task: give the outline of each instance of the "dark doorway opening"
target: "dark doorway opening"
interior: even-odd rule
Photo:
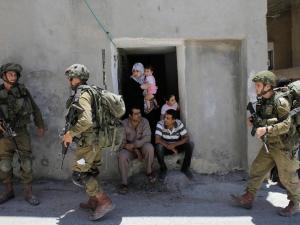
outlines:
[[[131,70],[134,63],[140,62],[144,65],[152,65],[154,68],[154,75],[158,89],[156,96],[159,103],[161,107],[165,103],[164,98],[168,95],[173,93],[176,97],[177,101],[179,101],[178,88],[178,75],[177,68],[176,47],[169,47],[164,49],[159,50],[155,50],[151,49],[153,52],[149,54],[149,49],[119,49],[119,69],[118,73],[119,85],[119,91],[122,95],[124,92],[124,83],[126,79],[131,76]]]
[[[154,69],[154,75],[158,88],[156,98],[160,107],[156,112],[149,115],[144,115],[149,121],[151,128],[153,134],[155,129],[156,124],[159,120],[160,114],[160,110],[163,104],[165,104],[165,99],[168,95],[173,94],[175,95],[178,102],[179,102],[178,83],[177,59],[175,47],[161,47],[159,48],[138,48],[122,49],[118,49],[119,57],[119,61],[118,80],[119,90],[120,94],[124,95],[125,102],[131,100],[125,97],[126,89],[126,82],[130,77],[132,73],[132,66],[137,62],[141,62],[144,66],[151,65]]]

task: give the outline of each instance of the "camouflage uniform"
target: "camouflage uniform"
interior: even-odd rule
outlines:
[[[27,127],[31,120],[31,115],[33,115],[35,126],[44,130],[44,124],[40,110],[34,101],[27,88],[23,84],[15,83],[10,90],[6,90],[3,83],[0,87],[0,108],[5,117],[5,121],[10,124],[13,130],[16,132],[15,143],[11,137],[5,137],[0,132],[0,179],[5,184],[12,184],[13,172],[12,163],[15,150],[16,148],[20,154],[18,154],[20,165],[20,174],[21,182],[27,185],[30,185],[32,181],[32,156],[30,136]],[[22,67],[17,64],[9,63],[1,66],[1,74],[2,74],[8,71],[16,71],[19,78]]]
[[[90,92],[86,91],[86,82],[89,77],[89,72],[85,66],[80,64],[74,64],[67,69],[65,73],[69,80],[72,88],[75,92],[69,99],[67,102],[67,107],[71,113],[70,108],[75,106],[80,111],[76,116],[76,120],[69,130],[64,136],[64,145],[71,135],[73,140],[77,142],[77,148],[75,154],[75,161],[72,167],[73,172],[72,177],[74,184],[84,186],[86,192],[89,197],[88,201],[85,203],[80,203],[80,208],[91,209],[93,212],[89,219],[93,220],[97,220],[101,218],[106,214],[111,211],[114,207],[111,200],[105,192],[101,188],[96,178],[99,172],[97,168],[100,164],[100,158],[101,150],[99,146],[99,128],[97,125],[95,118],[95,113],[92,108],[94,99]],[[75,78],[79,79],[80,83],[72,83]],[[69,115],[67,116],[67,120]]]
[[[250,169],[250,177],[247,185],[245,194],[241,196],[232,196],[236,204],[241,207],[249,209],[251,208],[256,194],[262,183],[272,168],[276,165],[278,169],[280,180],[287,190],[287,194],[290,201],[289,205],[278,213],[283,216],[290,216],[296,213],[300,212],[300,185],[297,173],[297,169],[299,168],[299,163],[296,156],[296,152],[299,144],[297,138],[295,125],[293,124],[293,120],[288,114],[291,108],[290,104],[287,99],[284,98],[272,90],[276,83],[276,77],[271,71],[262,71],[255,75],[252,81],[262,83],[264,89],[267,84],[270,84],[271,89],[267,90],[261,90],[261,96],[265,96],[270,90],[274,93],[268,98],[262,97],[258,99],[256,106],[256,115],[261,118],[259,126],[261,128],[265,128],[267,140],[268,153],[264,145],[253,162]]]
[[[100,166],[100,162],[101,150],[99,146],[98,147],[97,129],[93,121],[93,117],[91,105],[92,105],[92,97],[89,92],[81,90],[81,86],[79,86],[76,91],[75,95],[71,96],[67,103],[68,103],[67,108],[69,108],[72,104],[76,104],[82,109],[82,113],[78,117],[76,124],[69,129],[71,136],[75,138],[78,137],[77,142],[77,148],[75,154],[75,160],[72,169],[75,173],[73,173],[73,177],[76,183],[76,176],[83,174],[84,184],[85,189],[88,196],[95,196],[99,191],[103,192],[96,178],[98,171],[97,167]]]
[[[284,98],[280,98],[276,100],[276,95],[275,95],[269,99],[263,99],[258,102],[257,113],[263,120],[261,126],[272,125],[273,129],[267,135],[267,142],[270,154],[266,152],[265,147],[261,148],[258,155],[252,164],[250,171],[250,179],[247,185],[247,191],[255,195],[269,171],[276,165],[278,169],[280,180],[287,190],[288,192],[288,199],[296,203],[300,204],[300,192],[299,179],[297,173],[299,167],[299,163],[296,156],[297,144],[293,144],[294,142],[293,138],[291,138],[291,133],[294,133],[295,129],[291,117],[287,117],[287,115],[290,110],[290,103]],[[268,124],[268,121],[272,121],[272,118],[286,118],[275,124]]]

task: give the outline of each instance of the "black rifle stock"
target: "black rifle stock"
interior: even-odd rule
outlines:
[[[251,135],[254,136],[255,136],[256,131],[257,129],[260,125],[261,120],[257,115],[252,103],[250,101],[247,106],[247,110],[250,112],[251,116],[251,121],[253,125],[251,132]]]
[[[64,128],[62,132],[61,131],[61,136],[64,136],[77,121],[78,119],[78,115],[83,112],[83,109],[76,105],[77,104],[72,104],[66,117],[66,123]],[[70,143],[67,143],[67,146],[64,145],[64,142],[61,143],[62,149],[62,157],[61,170],[63,167],[63,165],[65,157],[70,145]]]
[[[254,136],[255,136],[257,128],[259,128],[261,125],[262,119],[257,115],[252,103],[253,102],[249,102],[247,106],[247,110],[250,112],[251,116],[251,121],[253,125],[251,132],[251,135]],[[266,152],[269,153],[269,150],[267,144],[267,136],[266,134],[262,136],[261,139],[264,145]]]

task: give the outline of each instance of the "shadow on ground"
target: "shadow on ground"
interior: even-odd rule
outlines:
[[[224,175],[196,175],[193,181],[187,184],[185,188],[174,190],[169,190],[164,183],[158,182],[153,185],[148,184],[147,179],[142,175],[137,175],[131,178],[130,189],[128,195],[120,195],[117,191],[118,183],[115,181],[108,181],[102,182],[103,188],[108,192],[116,206],[115,210],[96,223],[99,224],[108,225],[161,224],[187,224],[191,225],[196,224],[254,224],[258,225],[273,224],[299,224],[300,216],[288,218],[281,217],[277,215],[278,207],[284,207],[288,202],[286,198],[285,190],[273,185],[264,184],[256,199],[254,207],[252,210],[241,209],[233,206],[230,201],[230,194],[235,193],[242,193],[245,184],[246,174],[241,172],[237,172]],[[95,224],[95,222],[88,221],[88,212],[79,209],[78,205],[81,201],[85,201],[87,198],[83,190],[72,185],[71,182],[61,181],[40,180],[35,182],[34,188],[42,203],[36,207],[29,206],[23,199],[20,185],[16,185],[16,198],[0,206],[0,224],[21,224],[23,225],[36,223],[41,224],[56,224],[60,225]]]

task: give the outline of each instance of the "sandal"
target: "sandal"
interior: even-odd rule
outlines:
[[[156,181],[156,177],[154,173],[152,172],[149,174],[147,174],[148,179],[149,183],[155,183]]]
[[[40,202],[38,198],[36,196],[32,195],[31,197],[26,197],[25,200],[31,205],[36,206],[40,204]]]
[[[128,185],[122,184],[119,189],[118,192],[119,194],[123,194],[124,195],[128,193],[129,189],[128,190]]]

